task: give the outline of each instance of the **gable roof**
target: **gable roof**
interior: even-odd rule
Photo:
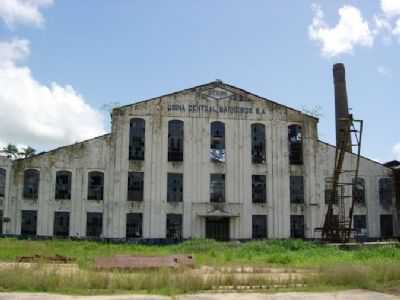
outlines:
[[[304,115],[317,121],[320,120],[316,117],[294,108],[285,105],[278,102],[258,95],[241,88],[235,86],[224,82],[220,80],[216,80],[211,82],[204,84],[199,85],[189,88],[165,94],[159,96],[144,100],[142,100],[129,104],[117,107],[113,109],[122,109],[126,108],[142,103],[148,102],[162,98],[171,96],[183,93],[196,91],[196,90],[208,87],[212,88],[215,87],[226,87],[229,89],[233,89],[240,93],[250,95],[258,98],[263,101],[267,101],[269,102],[300,113]]]

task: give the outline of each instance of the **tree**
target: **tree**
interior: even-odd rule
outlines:
[[[36,154],[36,150],[30,146],[26,146],[28,147],[22,149],[22,151],[18,154],[22,155],[23,158],[27,158],[31,157]]]
[[[19,151],[18,150],[17,146],[13,144],[8,144],[8,145],[0,150],[0,152],[6,154],[7,157],[10,158],[14,159],[18,158]]]

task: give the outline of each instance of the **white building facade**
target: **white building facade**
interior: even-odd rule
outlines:
[[[333,175],[335,147],[320,141],[318,137],[316,118],[219,81],[211,83],[114,109],[112,113],[112,130],[109,134],[27,158],[13,161],[0,156],[0,198],[1,230],[4,235],[65,236],[80,238],[135,239],[151,240],[166,239],[213,238],[219,240],[269,238],[319,238],[315,229],[322,226],[327,206],[325,200],[329,191],[328,179]],[[361,182],[356,191],[351,187],[343,193],[358,195],[354,215],[354,223],[360,235],[373,239],[396,236],[398,232],[398,220],[393,189],[392,170],[372,160],[362,157],[360,165]],[[344,167],[354,168],[355,156],[348,154]],[[353,176],[349,175],[343,179],[351,182]]]

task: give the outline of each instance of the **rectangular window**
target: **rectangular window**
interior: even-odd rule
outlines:
[[[87,219],[86,236],[89,237],[99,237],[102,235],[103,219],[102,213],[92,212],[91,213],[87,213]]]
[[[210,202],[225,202],[225,174],[210,174]]]
[[[0,197],[4,197],[5,196],[6,180],[6,170],[2,168],[0,168]]]
[[[324,190],[325,196],[325,204],[329,204],[329,200],[333,200],[332,204],[337,205],[339,202],[339,197],[342,191],[343,191],[343,187],[338,187],[338,188],[335,199],[333,199],[333,195],[332,178],[326,178],[325,181],[325,192]]]
[[[381,215],[380,218],[381,236],[383,238],[389,238],[393,237],[393,219],[392,215]]]
[[[168,173],[168,177],[167,181],[168,181],[167,202],[182,202],[183,200],[183,176],[182,174],[172,173]]]
[[[54,217],[54,236],[63,237],[68,237],[69,235],[70,212],[55,212]]]
[[[127,239],[132,238],[141,238],[142,236],[142,214],[140,213],[129,213],[127,214],[126,233],[126,237]]]
[[[366,234],[367,228],[367,222],[366,215],[354,215],[353,219],[354,223],[354,226],[353,226],[357,233],[358,234]]]
[[[392,178],[380,178],[379,181],[379,194],[380,204],[387,207],[392,205],[393,189],[393,183]]]
[[[261,124],[252,124],[251,127],[252,152],[252,163],[259,164],[261,164],[265,162],[266,154],[265,147],[266,149],[265,134],[265,125]]]
[[[184,122],[180,120],[172,120],[168,122],[168,161],[183,161],[184,141]]]
[[[24,236],[36,236],[37,230],[37,211],[28,210],[25,210],[21,211],[21,235]]]
[[[183,230],[182,225],[182,215],[180,214],[167,214],[167,222],[166,235],[167,239],[176,240],[181,240],[182,238],[182,234]]]
[[[71,198],[71,189],[72,173],[68,171],[57,171],[56,176],[56,178],[55,199],[66,199],[70,200]]]
[[[210,153],[209,153],[211,161],[224,163],[225,161],[225,124],[219,121],[215,121],[210,124]]]
[[[130,201],[143,201],[144,187],[144,173],[142,172],[129,172],[128,175],[128,187],[127,200]]]
[[[3,232],[3,220],[4,222],[3,217],[3,212],[4,211],[0,210],[0,234],[4,233]]]
[[[304,238],[305,234],[304,233],[304,216],[302,215],[291,215],[290,218],[291,234],[291,238]]]
[[[145,120],[143,119],[138,118],[134,118],[130,120],[129,143],[129,160],[139,160],[143,161],[145,157]]]
[[[302,138],[302,127],[299,125],[294,124],[289,126],[288,127],[288,132],[289,154],[289,162],[290,164],[299,165],[303,164]]]
[[[266,203],[266,176],[264,175],[252,175],[252,202],[255,203]]]
[[[253,215],[252,218],[252,238],[255,239],[266,239],[268,235],[267,232],[267,216],[265,215]]]
[[[290,176],[290,202],[293,203],[299,204],[304,203],[304,185],[303,176]]]
[[[40,173],[38,170],[34,169],[29,169],[24,171],[24,180],[23,197],[26,199],[36,200],[38,199],[39,187],[40,177]]]
[[[94,171],[90,171],[88,175],[88,194],[87,199],[90,200],[103,200],[104,188],[104,175],[102,172]]]
[[[361,205],[365,204],[365,181],[363,178],[359,178],[358,176],[357,181],[354,177],[352,181],[352,193],[354,202]]]

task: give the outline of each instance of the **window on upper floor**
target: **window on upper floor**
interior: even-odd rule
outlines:
[[[69,171],[57,171],[56,174],[55,198],[56,199],[66,199],[70,200],[71,198],[71,189],[72,173]]]
[[[172,173],[168,173],[167,184],[168,184],[167,189],[167,202],[182,202],[183,200],[183,174]]]
[[[103,200],[104,188],[104,175],[102,172],[96,171],[92,171],[88,173],[88,190],[87,199],[90,200]]]
[[[357,177],[357,181],[354,177],[353,180],[352,187],[352,191],[353,199],[355,203],[364,205],[365,203],[365,181],[363,178]]]
[[[290,202],[293,203],[299,204],[304,203],[304,183],[303,176],[290,176]]]
[[[225,174],[210,174],[210,202],[225,202]]]
[[[144,189],[144,173],[142,172],[128,172],[128,187],[127,200],[130,201],[143,201]]]
[[[181,240],[183,235],[182,216],[181,214],[167,214],[166,227],[166,235],[167,239],[176,240]]]
[[[380,204],[383,206],[387,207],[392,205],[393,189],[393,182],[392,178],[387,177],[385,178],[380,178],[379,181],[379,196]]]
[[[172,120],[168,122],[168,161],[183,161],[184,145],[184,122],[180,120]]]
[[[2,168],[0,168],[0,197],[4,197],[5,196],[6,182],[6,170]]]
[[[23,197],[26,199],[30,199],[34,200],[38,199],[39,186],[40,178],[40,173],[38,170],[34,169],[28,169],[24,171],[24,178]]]
[[[252,202],[255,203],[266,203],[266,176],[264,175],[252,175]]]
[[[143,119],[138,118],[134,118],[130,120],[129,146],[129,160],[144,160],[145,154],[145,120]]]
[[[225,124],[219,121],[215,121],[211,123],[210,128],[210,158],[212,161],[221,162],[225,162]]]
[[[325,204],[329,204],[329,201],[332,201],[332,204],[336,205],[339,203],[339,199],[341,191],[342,191],[343,187],[339,187],[337,191],[335,199],[333,199],[333,183],[332,181],[333,179],[329,177],[328,176],[325,180],[325,188],[324,192],[325,198]]]
[[[289,162],[290,164],[299,165],[303,164],[303,160],[302,139],[302,128],[300,125],[294,124],[289,126],[288,127],[288,132],[289,154]]]
[[[252,145],[251,143],[252,149],[252,162],[256,164],[261,164],[265,162],[266,158],[266,151],[265,130],[265,125],[256,123],[258,124],[252,124],[251,127],[251,137]]]

